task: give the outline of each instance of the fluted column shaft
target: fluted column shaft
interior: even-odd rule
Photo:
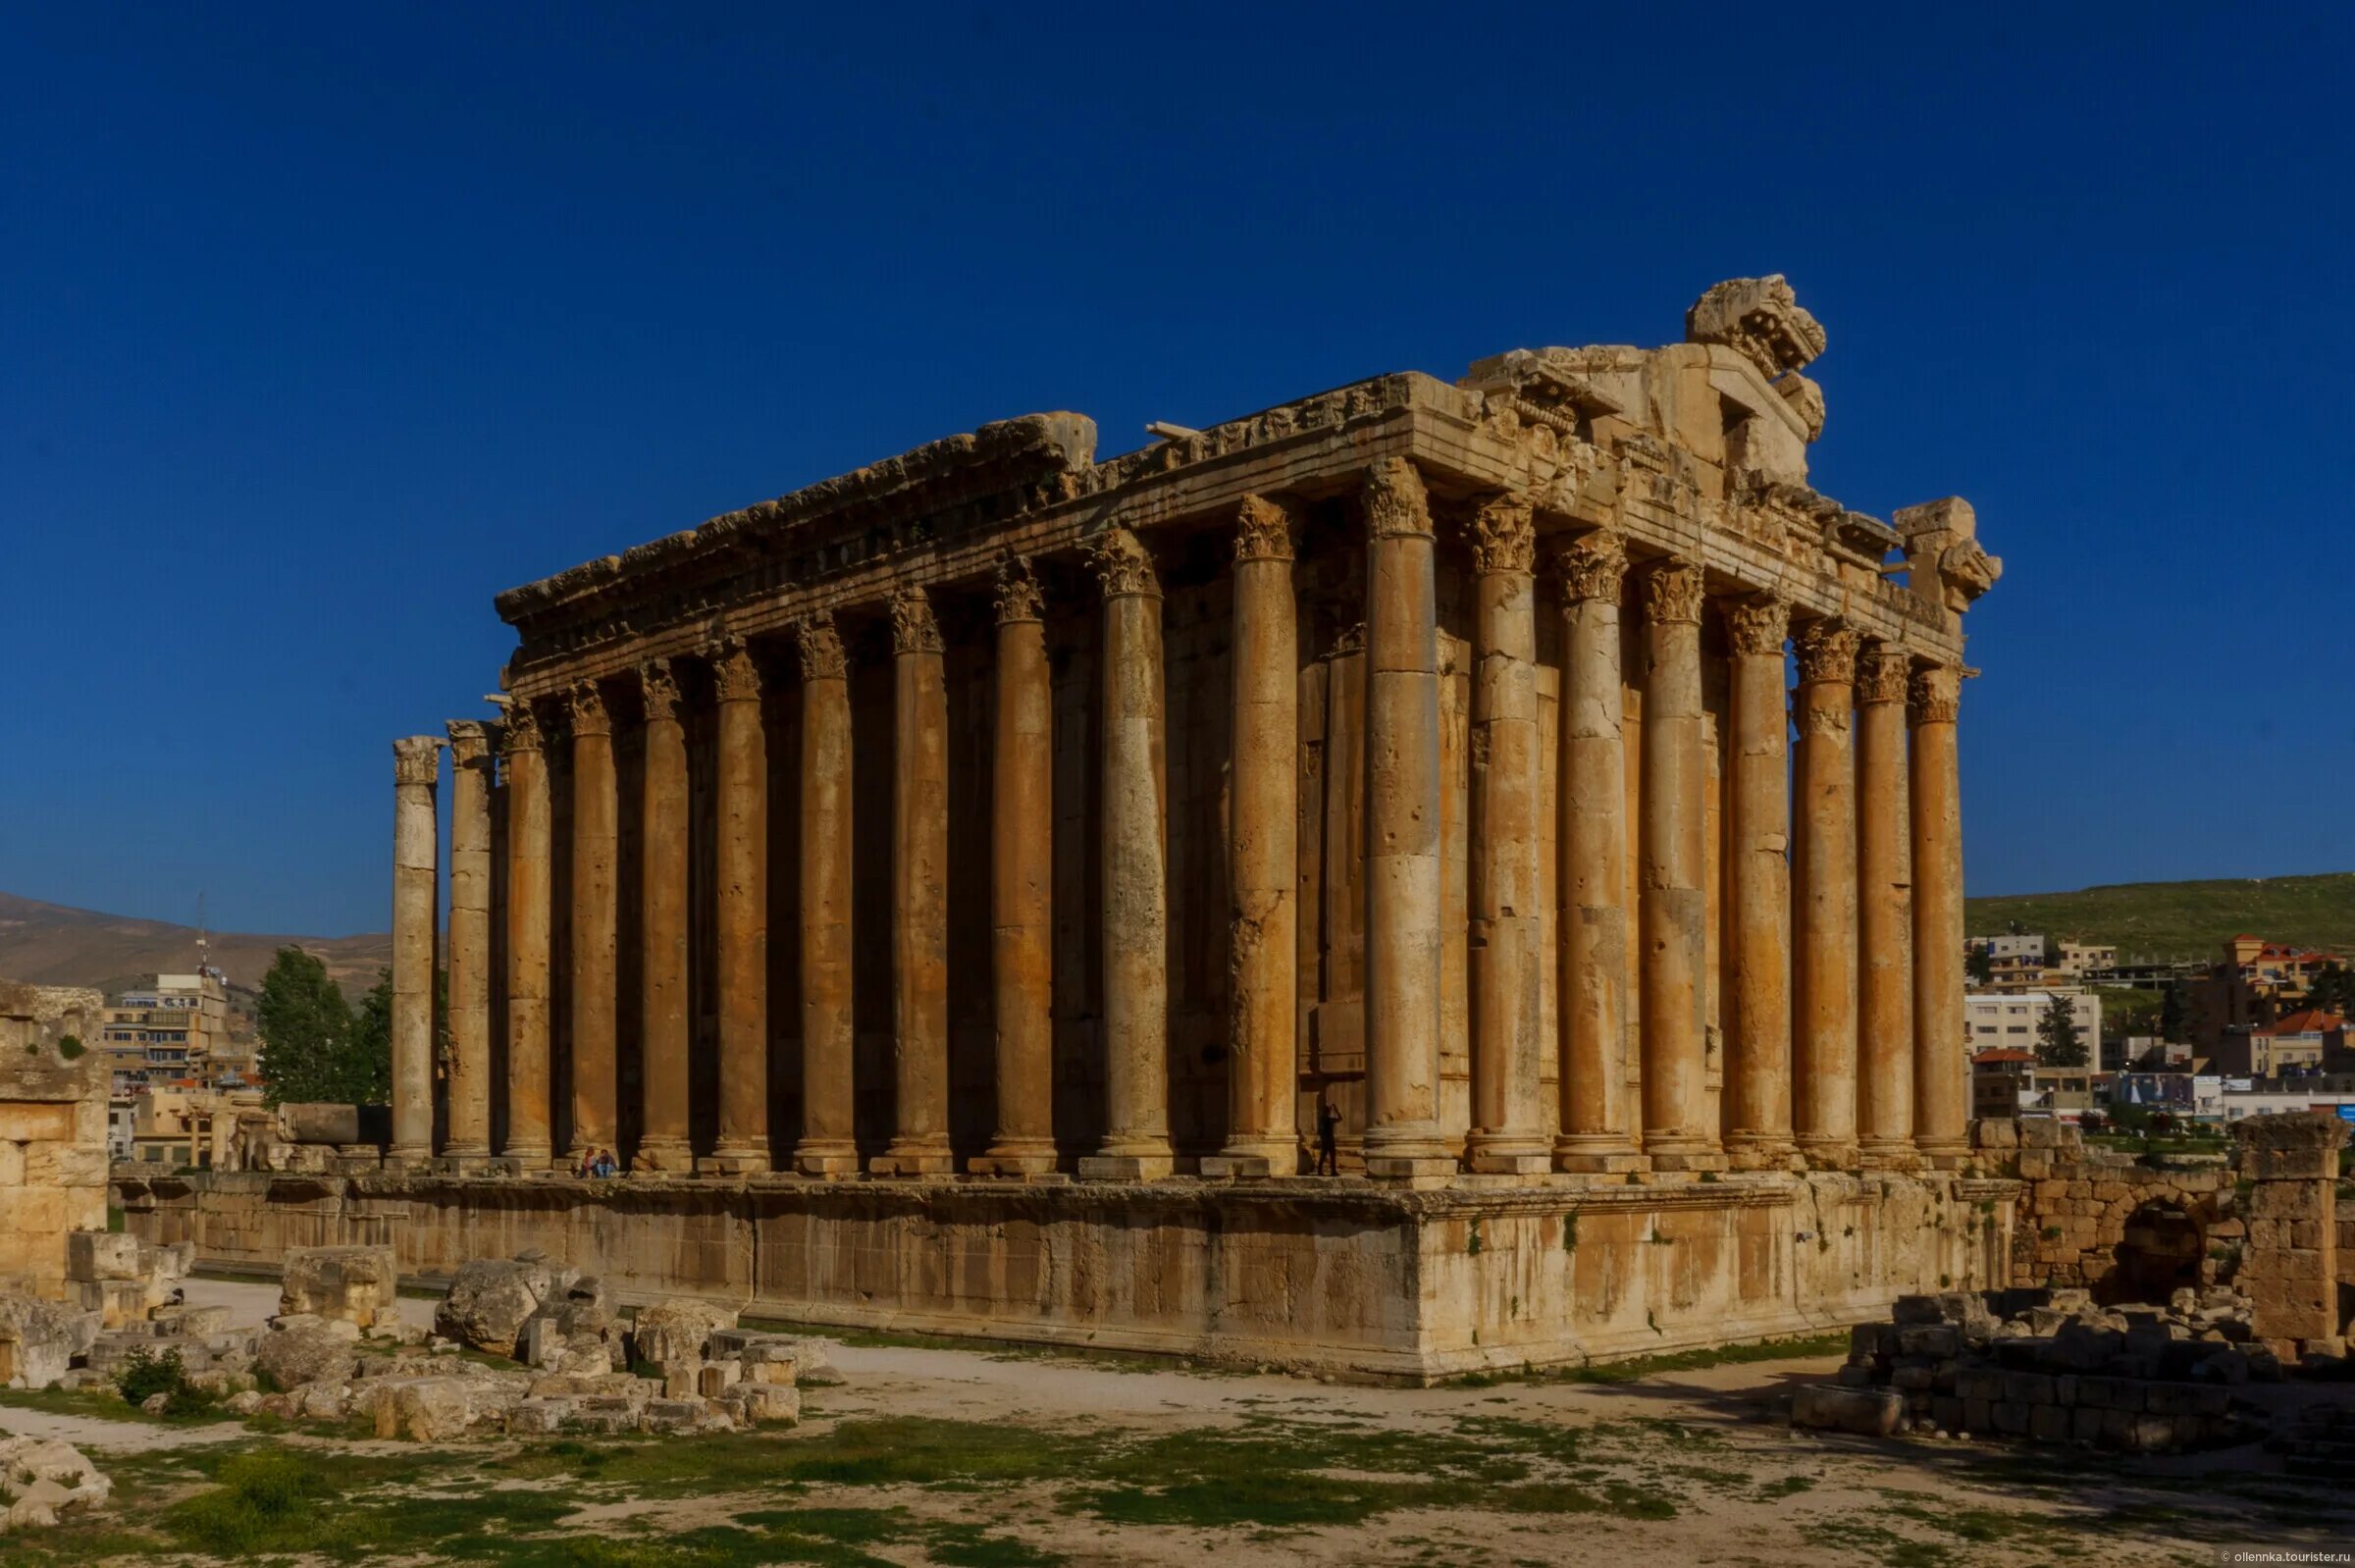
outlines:
[[[1104,596],[1101,637],[1103,717],[1101,781],[1102,1036],[1106,1065],[1106,1134],[1097,1154],[1080,1160],[1081,1176],[1112,1179],[1151,1179],[1168,1176],[1174,1167],[1168,1132],[1168,1029],[1165,707],[1161,586],[1149,554],[1132,533],[1115,529],[1101,539],[1092,557]]]
[[[1859,657],[1857,701],[1859,913],[1859,1151],[1864,1164],[1878,1168],[1905,1168],[1918,1163],[1913,1148],[1912,893],[1905,697],[1910,662],[1902,650],[1885,643],[1868,644]]]
[[[795,1167],[805,1175],[833,1177],[856,1176],[859,1162],[855,1140],[855,1023],[853,994],[853,828],[855,812],[852,713],[845,650],[830,614],[804,619],[796,628],[801,664],[802,715],[800,762],[800,978],[802,1020],[803,1124],[794,1155]]]
[[[1536,678],[1535,530],[1528,502],[1507,495],[1488,501],[1475,516],[1472,535],[1476,600],[1472,723],[1470,942],[1472,1117],[1466,1163],[1480,1173],[1537,1174],[1552,1169],[1551,1149],[1541,1125],[1540,966],[1544,964],[1538,810],[1540,771]]]
[[[435,1014],[439,851],[436,793],[443,738],[418,735],[395,741],[395,802],[391,1028],[392,1125],[389,1154],[395,1159],[425,1159],[433,1156]]]
[[[1949,665],[1915,669],[1909,690],[1909,717],[1912,736],[1910,822],[1913,868],[1913,983],[1915,1145],[1940,1169],[1960,1165],[1968,1155],[1968,1109],[1962,992],[1963,892],[1957,725],[1961,671]]]
[[[448,960],[448,1058],[445,1081],[446,1122],[445,1153],[453,1160],[478,1163],[490,1154],[492,822],[491,739],[493,727],[477,720],[447,723],[452,758]]]
[[[1293,569],[1297,529],[1287,510],[1254,496],[1243,500],[1236,521],[1230,669],[1233,726],[1228,825],[1230,916],[1229,1136],[1220,1156],[1204,1164],[1207,1175],[1295,1175],[1299,1164],[1296,1123],[1298,653]]]
[[[750,651],[738,643],[724,648],[712,659],[717,690],[716,860],[715,964],[718,998],[719,1091],[717,1139],[712,1153],[697,1162],[700,1171],[724,1176],[756,1174],[769,1169],[767,1114],[766,942],[766,776],[759,670]]]
[[[1797,813],[1795,978],[1797,1142],[1810,1165],[1826,1169],[1849,1169],[1856,1161],[1858,1046],[1858,919],[1856,766],[1851,736],[1858,634],[1839,622],[1818,619],[1803,624],[1796,639],[1800,681],[1794,709],[1799,735],[1795,774]]]
[[[667,660],[655,659],[640,668],[645,719],[642,816],[642,960],[641,964],[642,1132],[630,1162],[633,1170],[676,1174],[692,1170],[690,1138],[691,1063],[689,900],[689,762],[675,673]]]
[[[601,689],[586,682],[569,693],[572,766],[569,1057],[571,1115],[565,1165],[573,1165],[590,1149],[611,1150],[617,1131],[618,793],[609,714]]]
[[[1649,567],[1644,577],[1646,661],[1640,839],[1642,859],[1642,1001],[1644,1147],[1658,1170],[1707,1170],[1726,1163],[1704,1119],[1706,945],[1705,836],[1706,758],[1704,750],[1701,626],[1705,584],[1700,567],[1674,558]]]
[[[1040,586],[1027,561],[1017,558],[1002,563],[997,579],[993,665],[993,742],[991,758],[991,959],[994,1039],[995,1121],[991,1145],[970,1167],[975,1173],[1020,1176],[1052,1173],[1058,1164],[1053,1129],[1052,974],[1052,691]]]
[[[1729,1158],[1738,1168],[1764,1169],[1787,1165],[1793,1151],[1792,1017],[1788,982],[1791,915],[1788,720],[1785,704],[1785,645],[1789,615],[1787,603],[1762,596],[1735,602],[1725,612],[1731,659],[1730,840],[1727,870],[1733,915],[1727,1009],[1726,1136]]]
[[[1557,557],[1562,612],[1563,683],[1559,713],[1557,1001],[1563,1055],[1559,1071],[1560,1124],[1554,1165],[1561,1171],[1591,1173],[1631,1170],[1641,1163],[1628,1088],[1628,983],[1632,961],[1625,898],[1628,845],[1621,604],[1627,557],[1617,536],[1596,532],[1581,536]]]
[[[1369,471],[1364,497],[1368,526],[1365,751],[1367,1124],[1363,1146],[1368,1175],[1403,1178],[1433,1178],[1452,1171],[1439,1128],[1439,1026],[1441,980],[1440,751],[1434,532],[1424,483],[1409,460],[1391,457]]]
[[[895,1133],[885,1152],[870,1168],[877,1174],[912,1176],[948,1173],[953,1167],[947,1129],[947,722],[942,639],[922,590],[909,586],[891,598],[894,644],[894,1019]]]
[[[502,734],[507,767],[507,1119],[501,1156],[529,1169],[546,1166],[551,1155],[550,1059],[550,916],[552,896],[551,814],[549,779],[537,712],[528,700],[510,706]]]

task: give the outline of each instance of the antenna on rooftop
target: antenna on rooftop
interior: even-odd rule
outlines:
[[[200,888],[197,911],[197,933],[195,944],[197,951],[197,971],[201,976],[212,972],[209,963],[209,938],[207,930],[206,900],[205,892]]]

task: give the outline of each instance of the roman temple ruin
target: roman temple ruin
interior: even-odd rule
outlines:
[[[625,1288],[705,1291],[783,1316],[1274,1360],[1414,1377],[1791,1331],[1878,1313],[1902,1291],[2006,1282],[2012,1186],[1973,1165],[1963,1049],[1958,730],[1966,609],[1999,574],[1960,498],[1864,516],[1809,485],[1823,331],[1777,277],[1720,283],[1689,310],[1682,344],[1513,350],[1456,381],[1385,375],[1098,461],[1091,421],[1062,412],[995,423],[500,595],[517,637],[498,714],[395,742],[394,1104],[388,1152],[331,1177],[235,1174],[149,1184],[133,1218],[222,1256],[326,1242],[392,1244],[409,1272],[538,1244]],[[446,1040],[436,1029],[442,755],[449,751]],[[1337,1116],[1340,1178],[1309,1176],[1325,1108]],[[603,1149],[625,1177],[575,1177]]]

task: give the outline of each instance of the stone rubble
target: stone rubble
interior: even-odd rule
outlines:
[[[101,1314],[103,1328],[112,1330],[145,1321],[152,1312],[180,1301],[183,1281],[195,1263],[193,1242],[157,1246],[127,1233],[87,1230],[71,1233],[67,1239],[67,1288],[70,1304]]]
[[[398,1268],[391,1246],[337,1246],[294,1249],[286,1256],[279,1312],[282,1317],[304,1315],[348,1322],[364,1330],[390,1329],[400,1322],[396,1294]]]
[[[2098,1306],[2081,1287],[1903,1295],[1890,1322],[1858,1325],[1837,1385],[1804,1388],[1795,1396],[1791,1419],[1799,1426],[1872,1435],[1990,1435],[2151,1454],[2247,1441],[2261,1416],[2231,1394],[2236,1385],[2281,1379],[2279,1360],[2253,1338],[2251,1302],[2226,1286],[2176,1289],[2167,1306]]]
[[[0,1532],[53,1526],[65,1514],[95,1509],[103,1504],[111,1494],[111,1483],[79,1450],[63,1440],[26,1437],[0,1439]]]

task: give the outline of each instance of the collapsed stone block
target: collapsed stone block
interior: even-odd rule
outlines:
[[[580,1279],[577,1270],[550,1262],[544,1253],[533,1251],[508,1259],[476,1259],[461,1266],[435,1316],[435,1333],[459,1344],[497,1355],[515,1356],[525,1325],[548,1303],[558,1298]]]
[[[111,1483],[78,1449],[60,1439],[18,1437],[0,1440],[0,1530],[52,1527],[65,1515],[96,1509],[111,1495]]]
[[[735,1329],[739,1315],[736,1309],[694,1298],[669,1298],[640,1309],[631,1327],[631,1338],[636,1358],[669,1370],[673,1366],[699,1363],[706,1357],[714,1332]]]
[[[1894,1435],[1906,1412],[1903,1396],[1891,1390],[1815,1385],[1800,1387],[1794,1399],[1793,1422],[1797,1426],[1883,1437]]]
[[[354,1376],[358,1360],[354,1334],[338,1331],[351,1327],[346,1324],[331,1324],[315,1318],[280,1320],[261,1339],[254,1353],[254,1369],[283,1390],[291,1391],[319,1382],[345,1382]]]
[[[102,1327],[99,1315],[26,1295],[0,1295],[0,1385],[36,1390],[56,1385],[72,1368],[72,1360],[90,1351]]]
[[[137,1279],[141,1277],[140,1261],[141,1241],[129,1233],[97,1231],[76,1231],[67,1236],[67,1279],[78,1283]]]
[[[286,1258],[279,1310],[282,1315],[309,1315],[350,1322],[366,1329],[398,1321],[396,1259],[391,1246],[340,1246],[292,1249]]]

